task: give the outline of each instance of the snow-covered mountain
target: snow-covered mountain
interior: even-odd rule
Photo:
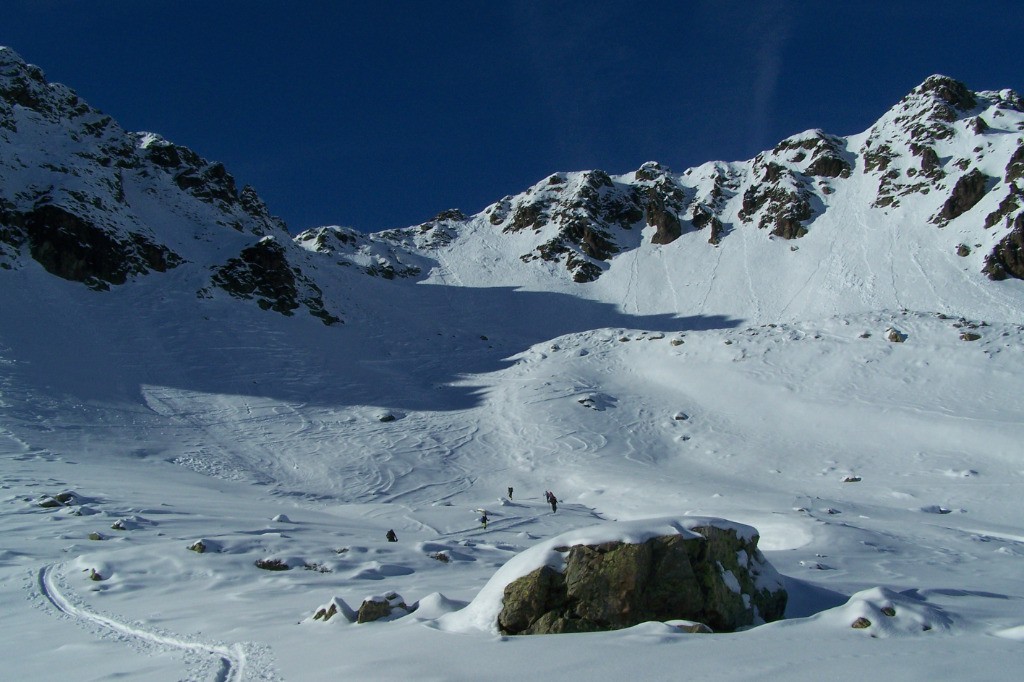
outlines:
[[[1002,679],[1015,669],[1024,635],[1021,582],[1024,404],[1015,399],[1024,371],[1024,282],[1021,268],[1024,108],[1014,92],[974,92],[947,77],[930,77],[862,134],[842,137],[814,130],[788,139],[748,162],[713,162],[677,174],[653,162],[618,177],[597,170],[556,174],[471,216],[451,209],[418,226],[377,233],[325,226],[291,237],[250,187],[239,190],[225,168],[152,133],[130,133],[7,49],[0,49],[0,538],[0,595],[9,634],[0,640],[6,675],[22,679],[337,679],[520,679],[524,670],[569,679],[669,678],[682,670],[695,679]],[[763,553],[781,574],[790,597],[785,620],[729,635],[689,635],[671,623],[647,623],[614,633],[502,638],[480,614],[493,613],[501,592],[495,573],[567,538],[600,537],[692,516],[720,517],[757,528]],[[411,612],[386,623],[354,624],[344,616],[367,595],[390,601],[398,591]],[[341,614],[326,624],[313,615],[329,605]],[[555,514],[540,495],[549,489],[561,501]]]
[[[109,116],[83,102],[69,87],[47,83],[40,68],[27,64],[9,48],[0,50],[0,268],[21,269],[30,259],[51,274],[101,291],[151,273],[181,272],[174,286],[188,287],[209,297],[218,289],[243,298],[255,298],[262,306],[289,314],[301,304],[330,324],[338,319],[324,309],[317,285],[302,273],[302,261],[290,261],[303,253],[293,248],[284,223],[271,215],[255,191],[249,185],[239,190],[223,165],[206,161],[190,149],[171,143],[152,133],[127,133]]]
[[[239,190],[224,167],[150,133],[128,133],[65,87],[47,83],[39,71],[6,48],[0,52],[0,159],[3,184],[0,264],[20,268],[28,256],[52,274],[102,289],[151,273],[180,270],[180,284],[206,297],[222,290],[287,314],[301,306],[330,324],[349,306],[348,284],[337,287],[337,264],[370,275],[429,283],[522,287],[559,292],[620,306],[638,314],[726,314],[754,322],[900,307],[1005,319],[1019,317],[1020,284],[995,282],[1024,278],[1024,103],[1014,91],[973,92],[951,78],[932,75],[863,133],[845,138],[816,130],[796,135],[747,162],[712,162],[677,174],[654,162],[618,177],[599,170],[553,174],[518,195],[504,197],[472,217],[452,209],[419,226],[372,234],[334,227],[306,231],[292,240],[250,186]],[[735,284],[742,280],[748,295],[735,297]],[[335,300],[324,301],[323,289],[336,288]]]
[[[501,285],[570,291],[575,295],[618,304],[634,312],[690,314],[722,313],[760,322],[866,310],[906,308],[1019,319],[1020,283],[997,284],[1004,279],[1024,277],[1024,221],[1021,197],[1024,172],[1024,103],[1014,91],[973,92],[949,77],[931,76],[861,134],[841,138],[815,129],[789,138],[747,162],[712,162],[677,174],[654,162],[619,177],[599,171],[556,173],[518,195],[503,198],[472,218],[450,211],[423,225],[361,238],[351,232],[344,248],[323,228],[300,235],[297,240],[350,264],[373,253],[376,262],[363,264],[368,271],[479,285]],[[423,256],[439,264],[433,271],[423,265]],[[741,281],[745,296],[733,295]]]

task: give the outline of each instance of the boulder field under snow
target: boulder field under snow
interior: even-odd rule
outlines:
[[[604,524],[559,535],[524,552],[503,566],[464,610],[441,618],[442,626],[457,629],[471,627],[508,634],[543,634],[616,630],[649,621],[697,621],[716,631],[730,631],[783,617],[788,597],[779,575],[757,548],[758,532],[749,526],[714,518],[684,517]]]

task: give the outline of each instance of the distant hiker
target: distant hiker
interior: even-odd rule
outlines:
[[[513,496],[513,487],[509,486],[507,490],[509,500],[511,500]]]
[[[551,506],[553,513],[557,511],[557,499],[554,493],[549,493],[549,497],[548,500]]]
[[[392,542],[397,542],[398,540],[394,530],[390,529],[386,535],[387,541]]]
[[[482,516],[480,517],[480,521],[484,530],[486,530],[488,522],[488,517],[486,511],[484,511]]]

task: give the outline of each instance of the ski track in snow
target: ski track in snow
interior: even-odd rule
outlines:
[[[894,225],[887,230],[889,237],[889,251],[885,259],[888,265],[890,276],[890,283],[896,304],[899,309],[906,308],[900,298],[899,291],[899,287],[897,283],[897,273],[894,261],[894,255],[897,249],[897,229]]]
[[[97,613],[87,608],[66,594],[61,587],[58,565],[50,564],[40,569],[37,576],[37,586],[42,597],[61,613],[84,626],[96,628],[105,633],[110,633],[127,641],[156,647],[159,651],[179,651],[186,654],[198,654],[219,660],[218,669],[213,679],[219,682],[241,682],[246,679],[252,679],[247,668],[246,653],[242,644],[227,646],[186,639],[178,636],[150,631],[122,620]],[[190,674],[187,679],[194,679]]]
[[[621,309],[623,312],[638,312],[637,295],[634,289],[636,285],[638,270],[637,262],[640,249],[635,249],[629,254],[631,258],[629,276],[621,302]],[[632,311],[630,311],[628,303],[632,302]]]
[[[673,307],[674,310],[678,310],[682,309],[677,289],[675,285],[674,278],[669,267],[665,260],[666,258],[664,250],[660,252],[660,260],[664,274],[665,280],[669,288],[671,294]]]
[[[719,267],[721,265],[722,251],[716,246],[714,249],[715,256],[712,270],[706,281],[706,289],[697,308],[697,314],[707,314],[707,304],[715,284]]]

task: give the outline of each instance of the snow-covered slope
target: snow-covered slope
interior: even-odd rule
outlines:
[[[694,679],[1002,679],[1016,668],[1024,635],[1021,586],[1024,407],[1016,397],[1024,371],[1024,293],[1020,279],[990,280],[995,261],[1012,276],[1022,107],[1013,93],[969,93],[948,79],[929,79],[862,135],[842,138],[817,132],[796,136],[750,162],[712,163],[678,174],[651,163],[632,174],[560,173],[473,216],[448,211],[417,227],[369,235],[331,226],[290,238],[250,191],[235,192],[225,170],[155,136],[128,134],[7,50],[0,50],[0,535],[0,594],[8,635],[0,639],[5,675],[20,679],[392,679],[520,679],[524,670],[565,679],[670,678],[683,671]],[[473,616],[495,611],[495,571],[558,537],[588,537],[647,528],[647,518],[716,516],[754,527],[790,594],[786,620],[729,635],[690,635],[662,622],[599,635],[499,638]],[[392,621],[357,625],[344,617],[366,597],[393,591],[416,610]],[[342,614],[325,623],[312,616],[332,603]],[[291,570],[269,572],[255,566],[268,558]],[[561,499],[556,514],[543,502],[546,489]]]

